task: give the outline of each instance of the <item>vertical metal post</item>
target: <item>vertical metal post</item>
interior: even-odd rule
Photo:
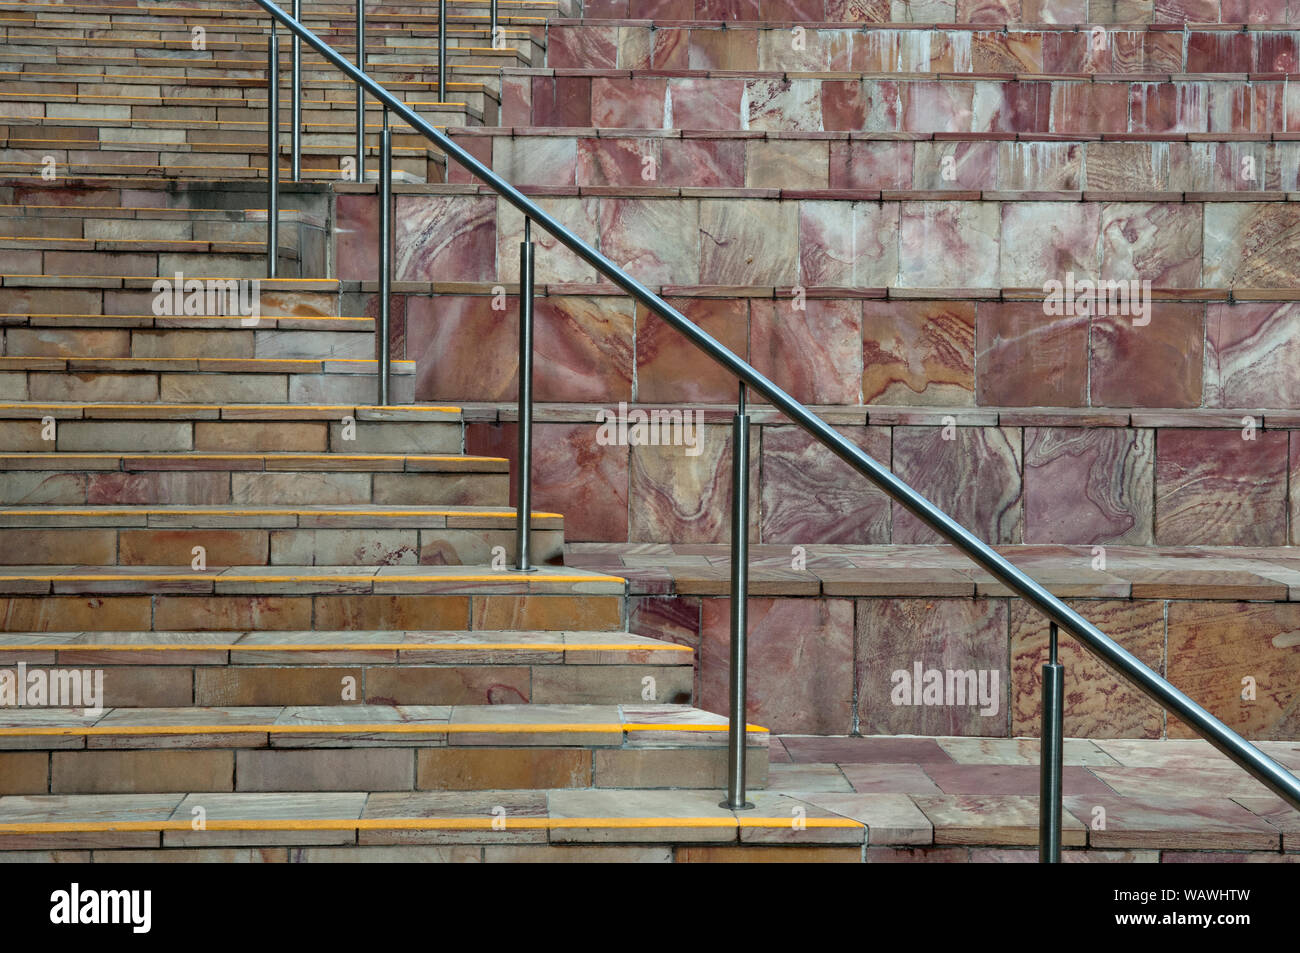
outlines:
[[[728,797],[721,806],[734,810],[753,808],[746,800],[747,681],[747,619],[749,488],[749,418],[746,412],[746,386],[742,381],[739,386],[738,410],[733,419],[732,454],[731,566],[730,611],[730,676],[728,746]]]
[[[446,86],[446,52],[447,48],[446,39],[446,0],[439,0],[439,43],[438,74],[439,90],[438,94],[440,102],[448,102],[448,97]]]
[[[380,300],[379,319],[378,378],[379,382],[378,403],[386,407],[390,401],[390,370],[391,366],[390,339],[390,311],[393,232],[392,221],[392,188],[391,133],[389,125],[389,110],[385,107],[383,114],[383,125],[380,138],[379,228],[379,294]]]
[[[365,182],[365,92],[359,83],[356,88],[356,182]],[[365,7],[364,0],[357,0],[356,15],[356,64],[359,71],[365,72]]]
[[[496,42],[498,22],[498,7],[497,0],[490,0],[490,44],[494,49],[496,46]]]
[[[268,43],[267,104],[268,150],[267,267],[267,278],[277,277],[278,256],[279,170],[279,72],[278,39],[275,22],[273,18]]]
[[[292,181],[301,182],[301,39],[295,33],[292,37],[292,93],[291,116],[292,128],[291,132],[292,150],[291,169]],[[293,0],[293,17],[301,23],[301,0]]]
[[[525,216],[524,225],[524,239],[520,247],[519,294],[518,457],[517,530],[517,554],[516,569],[522,573],[534,570],[529,561],[530,541],[533,374],[533,308],[534,286],[534,248],[531,238],[531,220]]]
[[[1040,830],[1039,863],[1061,863],[1063,731],[1064,669],[1058,660],[1058,628],[1056,622],[1050,622],[1049,662],[1043,666],[1043,719],[1040,754]]]

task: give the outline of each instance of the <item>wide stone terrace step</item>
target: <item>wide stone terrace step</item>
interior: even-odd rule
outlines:
[[[140,793],[166,791],[478,790],[507,786],[512,778],[517,787],[716,787],[726,775],[727,718],[686,706],[637,702],[624,704],[368,705],[151,708],[120,708],[88,713],[80,709],[28,709],[6,713],[0,724],[0,756],[31,773],[42,759],[51,771],[48,793]],[[746,746],[755,788],[765,783],[767,729],[749,726]],[[7,787],[18,789],[22,779],[6,770]]]
[[[1197,73],[1145,75],[916,73],[821,71],[538,69],[503,70],[501,125],[634,129],[846,131],[938,133],[1012,132],[1073,134],[1295,131],[1287,122],[1287,75]]]
[[[548,22],[546,66],[556,68],[831,70],[848,68],[882,72],[1069,73],[1123,74],[1205,72],[1220,73],[1295,72],[1299,32],[1256,25],[1232,31],[1190,27],[1185,31],[1126,25],[1100,26],[1100,34],[1086,28],[1045,23],[1017,28],[979,23],[933,26],[922,24],[808,24],[797,46],[789,24],[724,20],[699,22],[556,18]]]
[[[13,633],[0,634],[0,665],[26,664],[28,672],[43,668],[105,668],[103,706],[160,708],[236,705],[338,705],[349,678],[355,687],[355,702],[376,705],[611,704],[641,702],[648,689],[661,703],[689,703],[693,693],[692,648],[623,632],[465,631],[455,632],[344,630],[287,632],[85,632],[61,634]]]
[[[1297,601],[1300,597],[1300,562],[1293,548],[1104,546],[1105,569],[1096,568],[1095,546],[1039,545],[993,547],[1055,595],[1075,598]],[[869,596],[1000,597],[1012,592],[949,545],[893,546],[811,545],[797,547],[807,567],[793,568],[791,545],[752,545],[749,594],[767,596]],[[565,565],[618,574],[628,580],[631,593],[726,595],[729,591],[729,547],[725,544],[650,544],[571,543],[566,546]]]
[[[722,791],[565,790],[401,793],[355,792],[261,794],[63,795],[25,792],[0,798],[0,845],[8,859],[40,861],[362,861],[810,862],[1035,862],[1038,827],[1036,739],[782,737],[772,739],[768,789],[752,792],[756,810],[733,813],[717,807]],[[1074,862],[1129,863],[1299,862],[1298,815],[1203,742],[1096,742],[1069,739],[1065,751],[1065,859]],[[1264,744],[1269,753],[1295,766],[1294,745]],[[193,829],[199,807],[207,823],[205,829]],[[1097,827],[1098,808],[1105,812],[1105,827]]]
[[[752,130],[697,132],[678,130],[598,130],[471,127],[454,131],[453,138],[481,161],[502,172],[515,186],[673,188],[877,190],[889,191],[1148,193],[1257,192],[1295,189],[1300,168],[1300,141],[1291,141],[1292,133],[1172,133],[1154,140],[1125,133],[1099,136],[1020,133],[867,133]],[[453,161],[447,173],[450,183],[472,183],[473,177]],[[1173,201],[1177,195],[1152,195],[1152,201]]]
[[[135,506],[0,508],[0,562],[61,565],[183,565],[194,560],[195,547],[201,547],[205,564],[213,566],[302,565],[361,566],[392,565],[489,565],[497,548],[513,561],[516,550],[515,510],[484,507],[194,507]],[[536,564],[561,562],[563,543],[563,518],[557,513],[533,513],[531,519],[530,560]]]

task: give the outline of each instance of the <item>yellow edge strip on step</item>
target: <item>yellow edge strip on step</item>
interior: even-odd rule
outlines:
[[[221,570],[213,570],[206,573],[199,572],[167,574],[52,574],[46,573],[7,575],[0,575],[0,583],[31,580],[58,582],[118,581],[129,582],[172,582],[200,580],[228,582],[234,581],[256,583],[342,582],[353,583],[376,581],[394,581],[428,583],[447,582],[490,582],[514,581],[516,577],[508,572],[454,575],[415,575],[379,576],[374,574],[266,575],[221,575]],[[545,575],[524,578],[548,583],[626,582],[622,577],[593,574],[589,575]]]
[[[56,644],[20,644],[0,643],[0,655],[18,652],[56,651],[75,652],[224,651],[288,652],[403,651],[534,651],[541,652],[564,651],[652,651],[694,652],[692,647],[667,643],[654,645],[619,643],[532,643],[486,642],[482,643],[373,643],[267,644],[209,643],[157,644],[135,643],[84,644],[80,643]]]
[[[231,724],[197,725],[120,725],[0,727],[0,737],[37,736],[136,736],[268,734],[350,735],[355,734],[523,734],[657,732],[718,732],[727,730],[727,724],[705,724],[575,723],[491,723],[417,724],[399,723],[327,725]],[[747,732],[768,733],[769,729],[747,724]]]
[[[207,819],[203,831],[315,831],[338,830],[512,830],[716,828],[793,829],[793,820],[788,817],[629,817],[622,818],[450,817],[446,818],[265,819],[230,820]],[[159,820],[153,821],[20,822],[0,823],[0,834],[28,834],[193,831],[191,820]],[[848,818],[803,818],[798,821],[804,828],[863,829],[866,825]]]

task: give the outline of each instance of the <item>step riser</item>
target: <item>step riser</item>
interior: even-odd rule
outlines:
[[[0,421],[0,452],[103,451],[134,452],[165,452],[194,451],[234,453],[275,452],[300,452],[458,454],[463,448],[460,423],[357,422],[297,421],[288,422],[188,421],[121,421],[99,420],[61,421],[53,429],[36,419],[16,421]]]
[[[488,565],[497,546],[504,549],[508,560],[513,560],[516,549],[513,529],[210,529],[206,528],[126,529],[80,527],[75,529],[0,529],[0,565],[190,566],[195,546],[203,546],[208,566],[293,566]],[[563,531],[534,529],[530,537],[531,562],[540,565],[560,563],[563,555]]]
[[[356,702],[379,705],[603,704],[632,704],[642,702],[647,678],[653,679],[656,703],[691,705],[693,667],[689,665],[485,665],[427,666],[409,665],[259,666],[107,664],[109,653],[62,652],[67,660],[58,670],[103,668],[103,705],[110,708],[174,708],[222,706],[338,706]],[[0,667],[14,671],[15,655],[0,648]],[[34,662],[27,662],[27,674],[49,671]],[[187,654],[158,652],[151,656]],[[247,655],[268,655],[272,653],[235,653]]]
[[[4,333],[4,356],[31,356],[153,358],[194,357],[241,359],[256,358],[340,358],[375,359],[376,339],[373,330],[341,331],[269,331],[164,329],[156,330],[91,330],[62,327],[79,322],[77,318],[67,318],[55,329],[8,328]]]
[[[260,374],[214,373],[173,374],[94,372],[11,372],[0,372],[0,387],[6,399],[44,401],[125,402],[270,403],[317,404],[376,402],[379,384],[374,376],[359,374]],[[394,374],[391,379],[390,402],[409,403],[414,400],[414,379],[410,375]]]
[[[654,788],[667,786],[713,790],[726,786],[726,749],[558,748],[539,746],[523,749],[450,746],[413,749],[376,747],[344,749],[232,750],[43,751],[0,754],[0,793],[114,793],[324,791],[353,790],[384,791],[431,791],[578,788]],[[766,749],[751,748],[747,760],[747,786],[759,790],[767,785]]]
[[[263,505],[326,504],[476,505],[507,506],[508,478],[506,474],[371,473],[274,472],[232,473],[224,471],[156,471],[92,473],[81,471],[7,471],[0,473],[0,505],[52,504],[57,505],[181,504],[200,505],[255,504]]]
[[[205,596],[156,594],[152,595],[22,596],[0,597],[0,631],[78,632],[83,631],[205,631],[374,629],[379,630],[500,630],[524,628],[548,631],[616,631],[622,626],[622,598],[614,596],[538,596],[498,594],[468,595],[264,595]]]

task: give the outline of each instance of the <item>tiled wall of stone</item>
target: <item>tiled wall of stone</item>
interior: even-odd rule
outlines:
[[[815,22],[832,21],[944,23],[1122,23],[1126,24],[1241,23],[1300,23],[1300,12],[1283,0],[582,0],[582,15],[591,18],[612,18]]]
[[[845,288],[860,294],[870,289],[1039,288],[1071,271],[1080,277],[1150,280],[1155,288],[1273,289],[1300,286],[1300,268],[1291,237],[1300,224],[1300,204],[1276,193],[1276,201],[1106,201],[1021,201],[1005,195],[914,193],[881,201],[869,191],[845,196],[814,190],[615,190],[615,194],[583,194],[572,189],[534,190],[542,207],[641,281],[655,285],[792,286]],[[488,282],[516,280],[523,216],[502,200],[466,184],[432,195],[396,195],[394,277],[400,281]],[[340,278],[370,280],[376,276],[376,202],[372,194],[338,194],[335,254]],[[596,271],[546,235],[537,235],[537,282],[595,282]]]
[[[785,733],[1037,736],[1041,722],[1040,672],[1047,655],[1048,623],[1018,600],[1003,599],[750,597],[749,718]],[[1300,625],[1300,604],[1099,599],[1066,601],[1104,631],[1248,739],[1294,738],[1295,717],[1290,708],[1298,675],[1289,637]],[[1066,737],[1192,737],[1190,732],[1065,636],[1059,654],[1066,669]],[[633,631],[698,647],[697,704],[714,711],[727,706],[728,599],[707,596],[638,596],[632,612]],[[983,716],[975,707],[896,705],[891,701],[893,671],[912,671],[917,660],[926,668],[997,671],[1000,702],[995,713]],[[1242,700],[1242,676],[1252,675],[1261,689],[1253,701]]]
[[[1086,27],[995,30],[912,27],[903,29],[833,25],[807,28],[794,44],[790,27],[761,24],[707,23],[653,25],[643,22],[558,21],[548,23],[546,65],[558,69],[697,69],[790,71],[849,70],[866,72],[1087,74],[1168,73],[1285,73],[1295,71],[1299,36],[1296,31],[1102,28],[1099,34]]]
[[[846,132],[1128,134],[1296,131],[1300,126],[1300,91],[1278,72],[1245,85],[1243,76],[1121,77],[1019,79],[1013,75],[975,78],[882,78],[876,75],[797,73],[788,75],[700,70],[629,71],[580,69],[506,70],[503,76],[501,125],[640,129],[842,131]]]

